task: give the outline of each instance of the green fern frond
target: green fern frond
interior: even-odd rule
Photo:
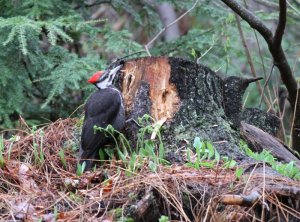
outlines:
[[[133,6],[131,1],[118,0],[114,0],[113,2],[112,0],[112,4],[115,8],[124,10],[133,17],[136,22],[141,25],[143,25],[143,23],[142,19],[137,10],[134,9],[134,6]]]
[[[122,30],[124,31],[111,32],[104,35],[104,37],[106,41],[105,47],[107,51],[117,53],[123,52],[122,53],[126,54],[130,53],[129,49],[131,52],[138,51],[143,50],[143,46],[132,40],[132,34],[126,30]]]
[[[71,42],[73,42],[73,39],[60,28],[52,24],[46,24],[45,27],[47,30],[47,36],[49,41],[52,46],[56,45],[57,39],[58,36],[62,38],[64,40]]]
[[[12,41],[13,41],[14,38],[16,34],[17,27],[13,27],[10,32],[7,38],[3,43],[3,46],[5,46]]]
[[[28,53],[27,46],[26,37],[25,28],[22,26],[18,26],[17,30],[18,34],[18,38],[21,50],[24,55],[27,55]]]
[[[71,5],[66,3],[65,1],[57,0],[50,0],[52,1],[46,0],[27,0],[22,2],[19,10],[23,10],[23,11],[26,16],[27,17],[41,20],[46,17],[51,17],[57,15],[61,16],[63,14],[70,11],[71,7]]]
[[[4,31],[6,27],[7,28],[10,28],[10,31],[8,35],[6,40],[2,43],[5,46],[10,43],[11,43],[16,37],[19,43],[19,47],[23,54],[23,55],[27,55],[28,54],[27,43],[27,37],[28,32],[35,32],[37,36],[41,32],[42,28],[41,27],[42,23],[33,21],[33,20],[27,18],[22,16],[17,16],[19,17],[14,17],[6,19],[1,18],[0,21],[0,31]]]
[[[55,96],[62,95],[67,89],[71,89],[73,91],[80,90],[82,84],[86,84],[85,81],[91,74],[92,72],[96,71],[102,67],[104,69],[104,61],[95,56],[90,56],[83,58],[78,58],[76,54],[68,54],[66,50],[60,47],[56,46],[51,50],[51,54],[59,56],[61,54],[66,56],[61,58],[65,61],[62,63],[53,70],[49,76],[40,79],[37,81],[45,81],[51,85],[51,89],[46,100],[42,106],[44,108],[52,101]]]
[[[86,28],[100,23],[107,22],[107,19],[95,19],[97,20],[92,20],[77,22],[75,28],[76,31],[78,31],[82,29],[82,28]]]

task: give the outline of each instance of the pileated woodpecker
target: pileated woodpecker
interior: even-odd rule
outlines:
[[[99,89],[91,95],[87,102],[85,106],[85,115],[83,127],[81,136],[80,159],[80,163],[86,162],[86,166],[85,170],[89,170],[93,165],[92,159],[96,159],[98,157],[99,151],[102,148],[110,142],[112,138],[107,137],[103,132],[98,131],[94,132],[94,126],[105,128],[110,124],[117,130],[120,131],[124,127],[125,123],[125,113],[122,96],[120,91],[112,85],[113,80],[118,72],[122,67],[122,64],[114,65],[115,63],[110,66],[104,71],[100,71],[95,73],[88,81],[90,83],[94,85]]]

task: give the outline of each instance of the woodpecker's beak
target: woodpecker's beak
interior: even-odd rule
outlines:
[[[96,84],[99,80],[104,71],[99,71],[95,73],[94,73],[91,78],[86,81],[92,84]]]
[[[121,69],[123,65],[120,65],[116,67],[110,71],[110,73],[115,74]]]

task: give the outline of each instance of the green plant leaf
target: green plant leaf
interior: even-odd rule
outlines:
[[[237,168],[236,169],[235,173],[237,180],[241,180],[240,179],[244,171],[244,169],[239,167]]]
[[[152,172],[156,172],[157,168],[157,164],[154,162],[150,160],[148,164],[149,168]]]
[[[199,151],[201,149],[203,144],[200,139],[199,137],[195,137],[193,145],[193,147],[197,149],[198,147]]]
[[[208,142],[207,141],[206,146],[208,150],[208,159],[211,159],[215,154],[215,150],[212,144]]]

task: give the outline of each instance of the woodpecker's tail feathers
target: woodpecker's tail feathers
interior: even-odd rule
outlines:
[[[86,171],[91,170],[94,164],[94,161],[92,160],[96,160],[98,156],[97,150],[83,150],[80,146],[79,155],[79,163],[82,165],[85,161],[85,167],[84,171]]]

